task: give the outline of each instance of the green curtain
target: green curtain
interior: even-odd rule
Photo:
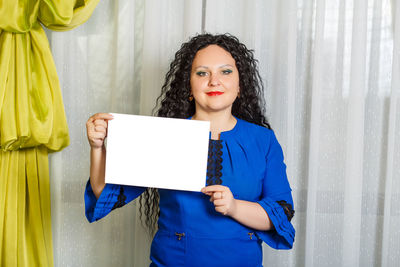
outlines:
[[[0,162],[0,266],[53,266],[53,253],[51,229],[50,185],[48,163],[48,153],[63,150],[69,143],[68,130],[59,82],[48,41],[42,26],[59,31],[69,30],[85,22],[91,15],[99,0],[0,0]]]

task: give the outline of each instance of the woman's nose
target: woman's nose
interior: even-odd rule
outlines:
[[[212,86],[216,86],[220,85],[220,83],[219,78],[217,74],[211,74],[210,76],[209,85]]]

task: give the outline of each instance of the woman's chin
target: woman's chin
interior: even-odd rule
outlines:
[[[210,101],[203,101],[206,103],[197,103],[196,108],[196,110],[200,111],[201,110],[204,112],[209,113],[209,112],[213,113],[218,112],[224,112],[228,110],[230,111],[232,108],[232,104],[234,104],[227,101],[222,101],[215,99],[214,99]]]
[[[207,107],[206,111],[215,113],[218,112],[224,112],[228,110],[230,111],[232,107],[232,105],[224,105],[220,104],[222,105],[211,105]]]

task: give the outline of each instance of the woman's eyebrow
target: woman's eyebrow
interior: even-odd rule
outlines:
[[[203,69],[208,69],[208,67],[206,66],[201,65],[196,67],[195,66],[195,70],[202,68]]]
[[[209,67],[207,66],[201,65],[196,67],[195,66],[195,70],[199,69],[200,68],[205,69],[209,69]],[[225,64],[220,66],[217,68],[222,68],[229,67],[233,68],[234,67],[230,64]]]
[[[222,68],[229,67],[233,68],[234,67],[230,64],[226,64],[222,65],[218,68]]]

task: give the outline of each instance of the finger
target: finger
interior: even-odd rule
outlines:
[[[105,133],[101,132],[93,132],[89,137],[89,139],[93,140],[98,139],[104,140],[105,137]]]
[[[228,214],[227,213],[227,209],[223,206],[216,206],[215,209],[216,211],[223,214],[224,215]]]
[[[212,196],[213,192],[206,192],[200,191],[203,193],[208,196]],[[203,190],[202,188],[201,190]]]
[[[222,197],[222,192],[214,192],[213,197],[215,199],[221,199]]]
[[[105,120],[101,119],[97,119],[94,121],[94,125],[97,126],[102,126],[106,128],[108,125],[108,124]]]
[[[90,117],[86,123],[87,130],[93,130],[95,126],[92,119]]]
[[[106,127],[105,127],[101,125],[102,126],[95,126],[95,131],[98,132],[102,132],[106,133]]]
[[[217,199],[213,196],[210,197],[210,202],[213,202]]]
[[[228,188],[226,186],[218,185],[213,185],[205,187],[202,190],[203,193],[211,192],[220,191],[224,191]]]
[[[217,199],[213,201],[214,205],[219,207],[220,206],[226,206],[226,204],[227,204],[225,199]]]
[[[112,114],[108,113],[97,113],[95,114],[91,117],[93,121],[97,119],[108,120],[112,120],[114,118]]]

